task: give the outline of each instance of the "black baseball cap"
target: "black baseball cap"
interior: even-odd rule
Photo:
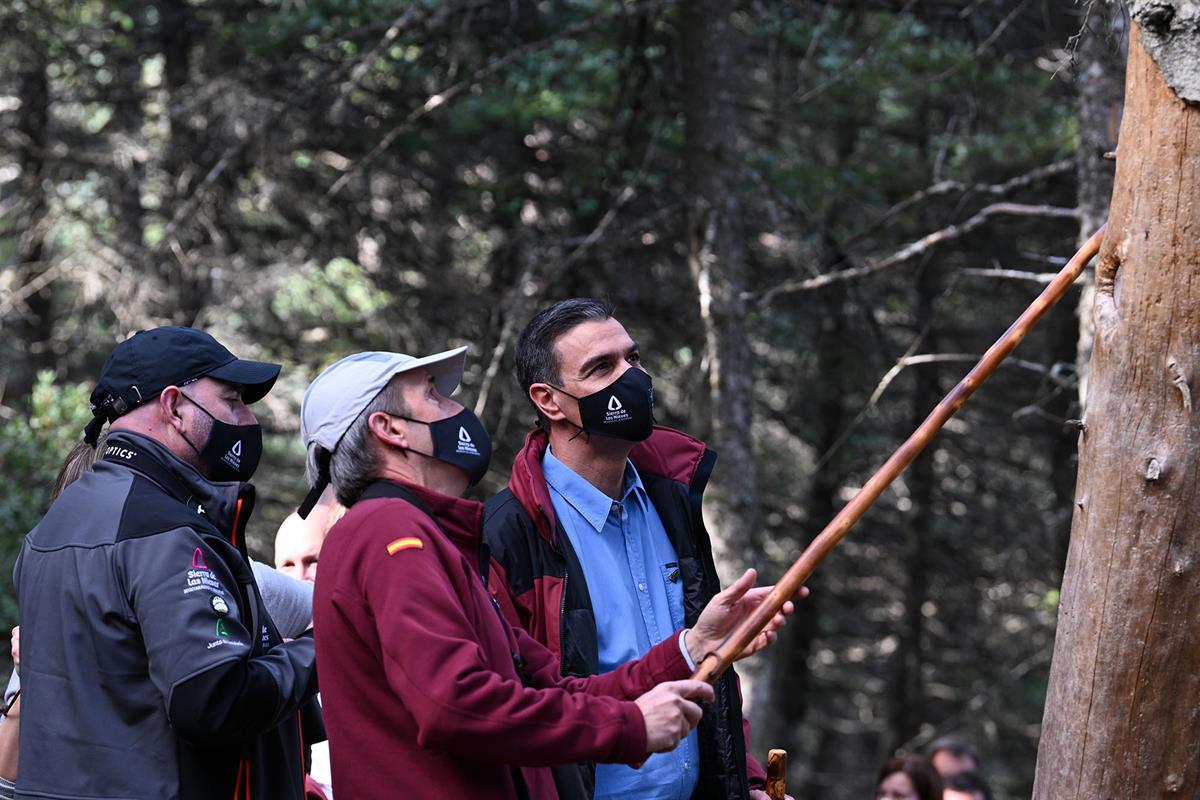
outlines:
[[[86,427],[85,440],[94,444],[101,427],[160,394],[167,386],[177,386],[202,377],[207,377],[243,386],[243,401],[248,404],[258,401],[270,391],[281,369],[281,365],[239,359],[207,333],[190,327],[168,326],[138,332],[116,346],[103,365],[99,381],[90,398],[94,420]]]

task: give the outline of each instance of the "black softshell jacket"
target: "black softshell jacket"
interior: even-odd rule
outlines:
[[[126,800],[301,800],[304,795],[304,740],[323,738],[318,717],[299,713],[316,695],[315,650],[311,635],[284,644],[263,605],[247,559],[243,534],[255,495],[250,484],[210,482],[149,437],[118,431],[108,437],[105,453],[93,470],[68,487],[25,540],[14,573],[20,606],[21,640],[22,721],[17,797],[24,800],[114,798]]]

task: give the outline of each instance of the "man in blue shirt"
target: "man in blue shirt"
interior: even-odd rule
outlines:
[[[492,590],[505,613],[559,655],[563,674],[584,675],[609,671],[680,628],[694,624],[702,607],[720,588],[699,501],[716,457],[703,443],[683,433],[653,424],[653,382],[641,367],[638,347],[604,303],[585,298],[559,302],[535,316],[519,336],[516,351],[518,378],[540,417],[516,460],[508,488],[486,504],[484,534],[493,558]],[[698,728],[674,751],[653,756],[639,769],[610,765],[556,771],[556,783],[562,800],[622,797],[655,800],[764,800],[765,773],[748,753],[736,676],[731,669],[717,684],[715,701]]]
[[[542,465],[555,512],[582,565],[589,591],[603,602],[594,603],[599,673],[609,672],[629,660],[639,657],[672,632],[684,628],[683,594],[676,553],[632,463],[627,463],[618,499],[614,500],[561,462],[548,447]],[[596,769],[597,800],[620,796],[662,800],[688,800],[696,787],[698,771],[697,733],[695,729],[674,751],[653,755],[637,770],[622,764],[599,764]]]

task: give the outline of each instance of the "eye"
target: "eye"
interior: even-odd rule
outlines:
[[[640,365],[641,361],[640,354],[641,353],[635,352],[629,354],[626,358],[627,363],[634,365]]]

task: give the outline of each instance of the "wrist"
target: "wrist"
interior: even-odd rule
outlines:
[[[685,629],[684,636],[684,645],[687,651],[689,657],[693,663],[698,664],[713,650],[711,643],[696,633],[694,628]]]

